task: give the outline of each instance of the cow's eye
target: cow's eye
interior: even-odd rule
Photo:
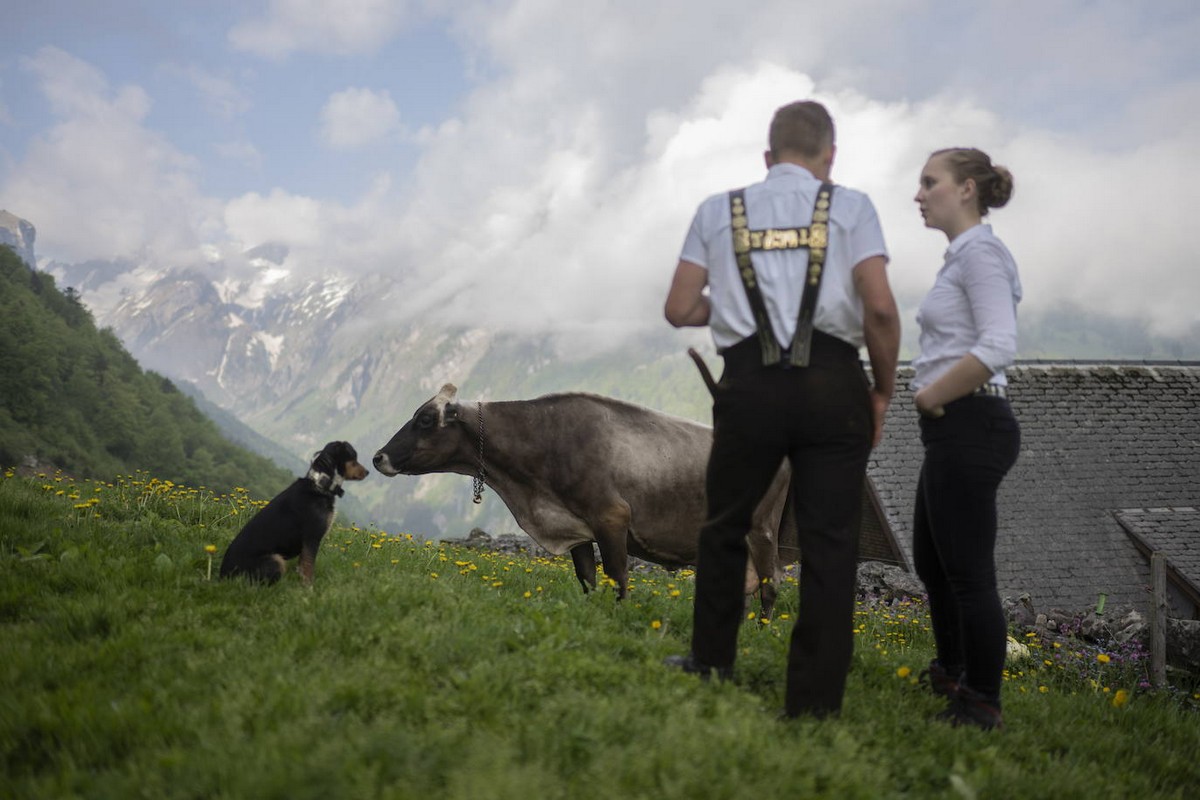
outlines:
[[[425,412],[418,416],[417,421],[418,428],[422,430],[428,430],[433,428],[436,423],[436,415],[432,412]]]

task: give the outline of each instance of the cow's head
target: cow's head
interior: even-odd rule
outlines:
[[[381,474],[391,476],[402,474],[414,475],[438,472],[462,472],[470,475],[476,463],[472,455],[473,442],[460,419],[460,407],[455,401],[457,390],[453,384],[445,384],[436,396],[420,406],[412,417],[374,456],[373,463]]]

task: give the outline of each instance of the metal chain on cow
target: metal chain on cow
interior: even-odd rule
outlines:
[[[473,479],[473,501],[476,505],[481,503],[485,483],[486,473],[484,458],[484,427],[482,402],[479,402],[477,407],[478,425],[478,439],[479,443],[478,462],[479,469],[477,474]]]

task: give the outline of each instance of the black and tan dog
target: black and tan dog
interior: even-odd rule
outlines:
[[[252,517],[230,544],[222,560],[219,577],[244,576],[271,584],[279,580],[286,570],[286,561],[299,556],[299,569],[305,585],[311,585],[315,560],[320,543],[333,523],[335,498],[343,495],[342,480],[362,480],[369,472],[358,462],[355,449],[348,442],[336,441],[328,443],[315,457],[305,477],[299,478]]]

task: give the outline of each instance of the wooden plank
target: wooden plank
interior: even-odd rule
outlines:
[[[1168,610],[1166,580],[1166,559],[1160,551],[1154,551],[1151,556],[1151,567],[1153,596],[1151,610],[1151,681],[1154,686],[1161,687],[1166,685],[1166,631]]]

